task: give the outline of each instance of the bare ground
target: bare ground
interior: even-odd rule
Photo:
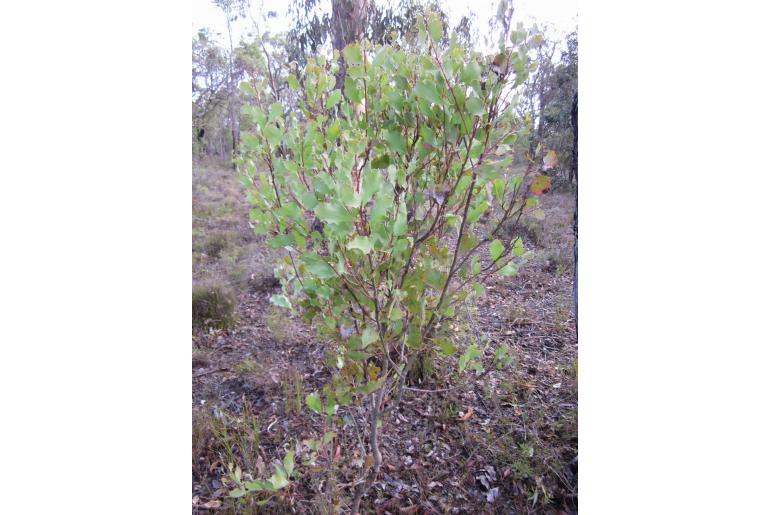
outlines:
[[[577,511],[577,339],[572,311],[572,193],[550,193],[541,198],[545,221],[527,220],[522,235],[535,256],[514,278],[494,277],[486,283],[487,295],[474,305],[466,306],[452,327],[458,342],[490,345],[484,359],[489,365],[497,343],[508,342],[517,357],[513,367],[475,381],[470,377],[453,390],[444,370],[456,368],[456,356],[436,359],[436,371],[405,393],[402,404],[383,429],[383,468],[379,479],[362,503],[370,513],[572,513]],[[196,164],[193,171],[193,283],[219,281],[235,291],[239,321],[231,330],[194,331],[192,339],[193,410],[193,513],[345,513],[351,494],[349,487],[364,461],[350,427],[339,427],[328,457],[321,456],[314,465],[302,463],[309,451],[302,442],[329,430],[303,406],[305,394],[320,387],[329,376],[323,363],[326,342],[319,341],[312,328],[271,305],[267,299],[279,287],[272,279],[272,264],[277,257],[250,231],[245,193],[230,170],[220,166]],[[228,463],[260,479],[270,475],[270,462],[282,458],[288,448],[297,450],[297,476],[289,488],[263,506],[255,505],[266,496],[243,500],[228,499]],[[474,413],[466,420],[459,420],[471,407]]]

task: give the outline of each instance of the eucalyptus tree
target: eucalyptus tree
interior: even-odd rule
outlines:
[[[228,79],[227,83],[228,105],[229,125],[231,133],[233,156],[236,152],[239,144],[239,106],[237,96],[237,89],[238,79],[235,67],[235,56],[233,40],[233,25],[239,18],[244,17],[249,6],[249,0],[213,0],[214,4],[218,6],[223,12],[225,16],[229,49],[227,56],[228,68]]]

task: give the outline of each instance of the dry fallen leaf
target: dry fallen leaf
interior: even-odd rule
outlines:
[[[216,509],[221,507],[222,503],[221,501],[217,500],[212,500],[202,505],[203,508],[212,509]]]
[[[469,406],[467,412],[459,417],[458,420],[461,421],[468,421],[471,417],[473,415],[474,411],[473,407]]]
[[[487,503],[491,503],[495,501],[499,495],[499,489],[500,488],[496,487],[488,491],[486,497]]]

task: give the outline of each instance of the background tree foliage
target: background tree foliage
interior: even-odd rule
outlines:
[[[192,42],[193,149],[195,154],[227,159],[237,151],[242,119],[238,114],[244,102],[264,102],[281,101],[288,109],[294,107],[294,99],[282,78],[295,69],[303,69],[309,59],[320,53],[327,55],[334,49],[340,50],[350,43],[362,38],[377,44],[399,43],[406,46],[414,43],[414,27],[417,16],[430,12],[435,13],[446,27],[449,18],[438,1],[404,0],[397,2],[376,2],[372,0],[336,0],[327,3],[316,0],[292,0],[287,9],[293,25],[285,34],[273,34],[263,29],[277,13],[267,11],[259,21],[252,18],[253,29],[244,40],[233,42],[231,23],[248,15],[248,3],[244,0],[216,0],[215,4],[221,8],[228,23],[227,45],[219,46],[209,30],[202,29]],[[447,43],[453,36],[465,49],[471,49],[478,35],[471,16],[464,16],[453,30],[443,29],[442,42]],[[247,79],[257,91],[266,90],[265,98],[245,97],[237,85]],[[345,65],[344,60],[339,62],[338,77],[341,81]]]

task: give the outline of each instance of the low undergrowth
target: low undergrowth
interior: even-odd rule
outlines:
[[[227,286],[220,283],[208,283],[194,286],[192,292],[192,319],[194,328],[228,329],[234,327],[237,322],[236,301],[234,294]]]

